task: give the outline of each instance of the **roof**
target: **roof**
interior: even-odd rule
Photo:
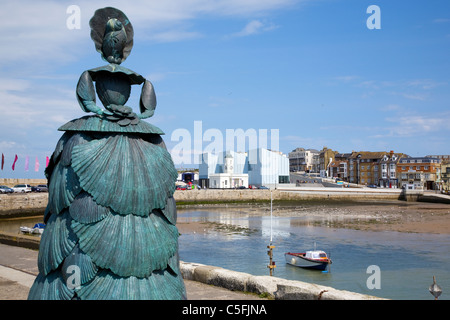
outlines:
[[[374,152],[366,151],[363,151],[359,152],[353,152],[349,159],[358,159],[356,158],[363,159],[381,159],[384,155],[388,155],[389,153],[384,151],[382,152]]]

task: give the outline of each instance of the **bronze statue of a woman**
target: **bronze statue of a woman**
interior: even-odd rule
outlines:
[[[177,172],[161,137],[164,133],[158,128],[142,120],[153,115],[156,105],[156,98],[152,84],[142,76],[120,65],[129,56],[133,43],[133,28],[125,14],[117,9],[109,7],[97,10],[90,21],[91,35],[96,48],[109,65],[85,71],[81,76],[76,89],[77,99],[83,111],[95,114],[70,121],[58,129],[64,133],[57,144],[46,172],[49,185],[49,200],[44,219],[47,225],[41,239],[38,258],[39,273],[29,293],[29,299],[186,299],[184,283],[179,270],[178,245],[178,231],[176,227],[176,205],[173,197]],[[125,105],[130,95],[131,85],[142,85],[139,115]],[[96,92],[100,100],[104,108],[96,105]]]

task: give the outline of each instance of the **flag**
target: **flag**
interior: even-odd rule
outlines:
[[[2,153],[1,168],[2,171],[4,167],[4,154]]]
[[[15,165],[18,159],[18,157],[16,153],[15,157],[12,167],[13,172],[15,169]]]
[[[46,160],[46,169],[48,167],[49,163],[49,158],[47,155]]]
[[[35,164],[35,172],[38,172],[39,171],[39,167],[40,165],[38,159],[38,157],[36,157]]]
[[[27,156],[25,162],[25,171],[28,171],[29,169],[29,156]]]

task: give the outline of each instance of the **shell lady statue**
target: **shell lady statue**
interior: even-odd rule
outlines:
[[[178,231],[176,227],[176,205],[173,197],[177,172],[161,137],[163,133],[160,129],[141,120],[153,116],[156,105],[156,99],[152,84],[140,75],[120,65],[129,56],[133,43],[133,28],[126,16],[116,8],[104,8],[96,11],[90,22],[91,36],[97,49],[109,65],[85,71],[81,76],[76,89],[77,99],[83,111],[95,114],[70,121],[58,129],[65,132],[58,142],[46,172],[49,185],[49,200],[44,219],[47,225],[41,239],[38,260],[39,273],[29,293],[29,299],[186,299],[184,283],[179,270],[178,247]],[[131,85],[142,85],[139,115],[125,105],[130,95]],[[103,107],[96,104],[96,92]]]

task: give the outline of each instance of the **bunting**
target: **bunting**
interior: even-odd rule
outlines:
[[[32,163],[30,163],[30,156],[27,155],[25,158],[24,168],[27,173],[30,169],[30,165],[32,165]],[[39,158],[36,155],[34,166],[34,171],[38,173],[41,166],[40,165]],[[11,167],[14,172],[16,169],[16,165],[19,159],[19,157],[16,153]],[[3,152],[1,155],[1,170],[4,170],[5,164],[5,155]],[[50,160],[49,156],[46,156],[45,163],[45,168],[47,168],[49,164]]]
[[[25,160],[25,171],[28,171],[29,169],[29,156],[27,156]]]
[[[13,172],[15,169],[15,165],[18,159],[18,157],[16,153],[15,157],[12,167]]]

